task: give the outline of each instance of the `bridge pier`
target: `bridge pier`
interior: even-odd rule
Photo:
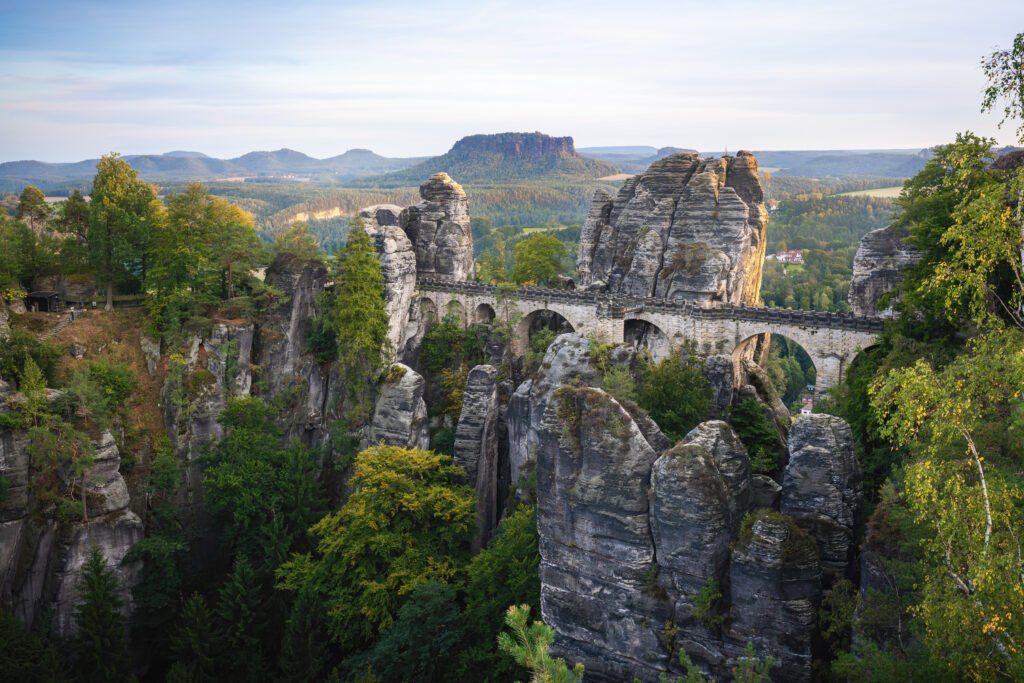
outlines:
[[[816,372],[816,394],[829,391],[832,387],[837,386],[842,380],[848,365],[846,359],[837,355],[830,355],[823,356],[811,356],[811,359],[814,364]]]

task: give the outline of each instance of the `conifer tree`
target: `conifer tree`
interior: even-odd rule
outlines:
[[[346,245],[340,255],[335,280],[335,303],[332,318],[338,341],[338,362],[357,420],[368,402],[367,388],[373,385],[388,357],[388,319],[385,307],[385,285],[380,263],[373,244],[361,218],[357,216],[352,223]]]
[[[322,680],[326,677],[330,664],[329,640],[320,597],[313,590],[300,590],[297,595],[286,623],[279,659],[279,667],[283,680],[292,683],[303,683],[307,681]]]
[[[84,680],[90,682],[120,682],[130,679],[130,667],[124,619],[119,611],[123,604],[118,592],[118,583],[99,546],[92,546],[78,583],[82,599],[75,612],[77,629],[76,642],[77,668]]]
[[[167,680],[179,680],[197,683],[216,680],[217,657],[222,648],[221,640],[214,621],[214,616],[203,597],[196,592],[186,601],[181,613],[178,626],[171,640],[171,647],[175,661]]]
[[[218,594],[216,611],[225,645],[225,663],[234,680],[258,681],[264,668],[261,650],[261,638],[266,625],[263,614],[260,589],[254,569],[244,556],[240,556],[235,561],[232,573]]]

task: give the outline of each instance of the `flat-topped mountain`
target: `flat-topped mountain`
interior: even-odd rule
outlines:
[[[353,149],[327,159],[318,159],[295,150],[285,148],[274,151],[255,151],[230,159],[218,159],[194,151],[174,151],[163,154],[141,155],[125,155],[125,159],[149,181],[158,182],[191,181],[205,181],[231,177],[268,176],[295,176],[332,182],[345,182],[363,176],[385,173],[405,168],[420,162],[423,158],[387,158],[365,149]],[[0,191],[19,191],[26,185],[35,185],[48,190],[88,186],[96,172],[97,158],[71,163],[50,163],[35,161],[17,161],[0,163]]]
[[[462,182],[477,182],[566,177],[577,179],[594,179],[617,173],[619,168],[610,163],[581,156],[576,151],[572,137],[552,137],[539,132],[527,133],[473,134],[460,139],[446,154],[429,159],[409,168],[374,179],[384,185],[408,184],[439,172],[445,172]]]

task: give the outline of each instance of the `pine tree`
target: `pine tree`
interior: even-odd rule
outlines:
[[[120,682],[130,679],[130,667],[124,619],[118,610],[124,605],[118,593],[118,583],[99,546],[92,546],[78,583],[82,599],[75,612],[75,619],[77,627],[76,642],[77,668],[84,680],[90,682]]]
[[[373,386],[388,356],[388,317],[386,312],[384,279],[376,251],[361,219],[357,216],[352,223],[346,245],[340,255],[335,280],[336,299],[331,319],[338,338],[338,363],[348,391],[348,397],[358,416],[369,402],[367,388]]]
[[[261,592],[254,569],[245,557],[238,557],[235,561],[232,573],[219,592],[216,611],[225,645],[225,662],[233,680],[255,681],[260,679],[264,668],[260,645],[265,625]]]
[[[321,598],[312,590],[302,590],[297,595],[286,623],[279,660],[279,667],[284,681],[299,683],[324,679],[330,667],[329,641],[323,615]]]
[[[191,681],[197,683],[216,680],[217,657],[222,648],[219,632],[214,623],[214,616],[203,597],[196,592],[186,601],[181,613],[178,626],[171,640],[171,648],[175,661],[167,680]]]

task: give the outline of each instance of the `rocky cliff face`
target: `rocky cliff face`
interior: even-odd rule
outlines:
[[[473,273],[473,245],[467,196],[463,188],[445,173],[441,172],[434,175],[419,187],[423,201],[404,210],[400,217],[400,225],[412,243],[416,259],[416,269],[419,274],[463,280]]]
[[[424,378],[407,366],[400,364],[394,364],[389,371],[390,376],[381,387],[372,420],[368,445],[380,443],[407,448],[416,448],[425,449],[429,447],[429,433],[427,421],[427,409],[424,399]]]
[[[35,503],[31,487],[32,466],[27,434],[21,429],[0,428],[0,472],[10,487],[0,510],[0,604],[8,605],[19,618],[30,624],[48,613],[52,616],[54,629],[61,637],[70,637],[75,633],[74,612],[79,600],[78,584],[82,568],[92,547],[98,545],[118,580],[118,590],[124,602],[123,612],[127,617],[131,608],[131,591],[139,579],[141,568],[139,563],[121,564],[125,554],[143,538],[143,523],[128,507],[130,500],[125,482],[119,472],[120,455],[111,432],[103,432],[94,440],[95,458],[86,475],[88,521],[62,522],[30,513]],[[4,384],[0,386],[0,412],[6,412],[6,399],[12,395]]]
[[[823,569],[833,575],[840,575],[850,567],[854,548],[854,531],[863,500],[862,472],[854,452],[852,433],[848,424],[840,418],[823,414],[801,415],[789,431],[789,461],[785,469],[781,495],[780,510],[792,517],[817,540]]]
[[[486,543],[497,524],[499,500],[498,495],[499,468],[498,423],[500,408],[498,399],[497,370],[493,365],[479,365],[470,370],[464,390],[462,411],[457,424],[453,456],[454,464],[462,466],[465,470],[465,482],[477,491],[477,518],[478,532],[473,542],[473,551],[481,549]]]
[[[583,661],[589,678],[598,681],[657,680],[661,673],[682,674],[674,654],[682,647],[708,676],[724,680],[749,641],[760,657],[776,657],[772,681],[810,681],[824,571],[833,576],[851,568],[851,533],[859,504],[859,469],[848,439],[849,429],[841,419],[816,415],[798,421],[789,437],[792,449],[783,487],[764,476],[752,477],[747,451],[728,423],[704,421],[671,448],[648,418],[632,412],[594,385],[599,381],[589,362],[589,343],[575,334],[559,336],[548,350],[537,376],[518,388],[508,411],[510,450],[536,454],[543,618],[556,632],[555,651],[569,661]],[[723,375],[723,389],[732,364],[725,358],[710,362],[709,374]],[[722,595],[707,608],[707,598],[715,586]]]
[[[409,330],[410,316],[416,288],[417,258],[412,243],[400,225],[403,208],[393,205],[377,205],[362,209],[360,213],[368,232],[373,239],[378,253],[385,282],[386,303],[389,322],[389,340],[396,355],[401,354],[406,340],[414,330]]]
[[[692,153],[676,154],[654,162],[646,172],[627,180],[614,198],[602,190],[596,191],[588,218],[582,228],[577,263],[580,287],[640,296],[709,303],[724,302],[753,305],[757,301],[761,280],[767,220],[755,157],[747,151],[736,156],[705,160]]]
[[[902,277],[903,271],[919,262],[922,257],[920,250],[906,244],[904,240],[909,233],[904,229],[894,225],[870,232],[863,237],[854,259],[852,276],[848,299],[853,313],[860,315],[881,315],[890,317],[894,314],[890,305],[880,306],[879,302],[882,296],[896,289]]]

